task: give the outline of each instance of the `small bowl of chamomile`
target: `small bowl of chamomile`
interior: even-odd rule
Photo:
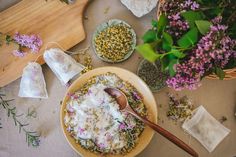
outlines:
[[[97,56],[97,57],[106,62],[112,63],[116,63],[121,62],[129,58],[133,52],[135,48],[136,44],[136,34],[129,24],[124,21],[116,19],[111,19],[99,25],[93,35],[92,40],[92,44],[94,51]]]

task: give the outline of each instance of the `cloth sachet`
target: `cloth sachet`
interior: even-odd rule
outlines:
[[[230,130],[225,127],[219,122],[211,115],[209,114],[203,106],[200,106],[194,110],[193,113],[192,117],[187,118],[184,122],[182,126],[183,129],[188,133],[195,138],[210,152],[212,152],[221,141],[229,134]]]
[[[48,98],[48,96],[46,88],[46,84],[44,78],[44,76],[42,70],[41,65],[35,62],[29,62],[27,66],[23,69],[23,72],[20,84],[20,89],[18,95],[20,97],[40,98]]]
[[[78,63],[70,56],[60,49],[58,48],[53,48],[46,50],[44,53],[44,59],[47,64],[54,73],[63,84],[67,84],[70,80],[81,72],[85,67],[82,65]]]

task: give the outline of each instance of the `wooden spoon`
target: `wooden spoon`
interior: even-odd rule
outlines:
[[[171,133],[160,126],[156,124],[155,124],[147,119],[147,118],[140,116],[137,112],[132,109],[127,100],[127,98],[125,94],[121,91],[119,89],[113,88],[105,88],[104,91],[110,95],[114,98],[115,98],[118,104],[121,111],[125,111],[131,114],[136,117],[142,121],[154,130],[159,133],[170,141],[177,145],[179,147],[184,150],[188,153],[194,157],[198,157],[197,151],[196,153],[190,146],[189,146],[181,140]]]

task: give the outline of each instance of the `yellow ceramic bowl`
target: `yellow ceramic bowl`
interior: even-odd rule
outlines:
[[[114,73],[118,76],[123,80],[127,81],[133,85],[142,95],[144,99],[144,104],[146,105],[148,113],[148,119],[154,122],[155,124],[157,121],[157,108],[156,103],[154,97],[152,93],[148,87],[139,77],[132,73],[124,69],[119,68],[115,67],[102,67],[90,71],[84,74],[76,80],[74,82],[69,88],[66,94],[62,103],[60,115],[60,121],[63,132],[66,138],[70,145],[76,152],[82,156],[87,157],[97,157],[101,156],[101,155],[93,153],[83,148],[78,144],[75,142],[74,138],[69,135],[64,124],[64,120],[66,104],[69,98],[67,95],[67,93],[73,93],[79,89],[85,84],[88,79],[92,77],[100,74],[104,74],[108,72],[110,72]],[[124,156],[128,157],[132,157],[135,156],[141,152],[149,143],[153,137],[154,131],[150,128],[147,125],[141,135],[136,147],[130,152]],[[106,155],[106,157],[120,157],[123,155]]]

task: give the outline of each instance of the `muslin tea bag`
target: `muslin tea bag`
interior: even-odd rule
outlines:
[[[210,152],[212,152],[219,143],[229,134],[230,130],[225,127],[212,116],[207,112],[203,106],[199,106],[198,108],[193,111],[193,116],[185,120],[185,121],[182,126],[182,128],[195,138]]]
[[[18,95],[19,97],[23,97],[40,98],[48,98],[47,90],[46,89],[46,84],[44,78],[44,76],[42,70],[41,65],[35,62],[30,62],[23,70],[23,72],[20,84],[20,89]]]
[[[72,78],[80,73],[84,68],[84,66],[78,63],[70,56],[62,51],[61,49],[57,48],[52,48],[50,49],[45,51],[44,55],[44,59],[47,64],[55,74],[58,78],[63,84],[67,84]]]

